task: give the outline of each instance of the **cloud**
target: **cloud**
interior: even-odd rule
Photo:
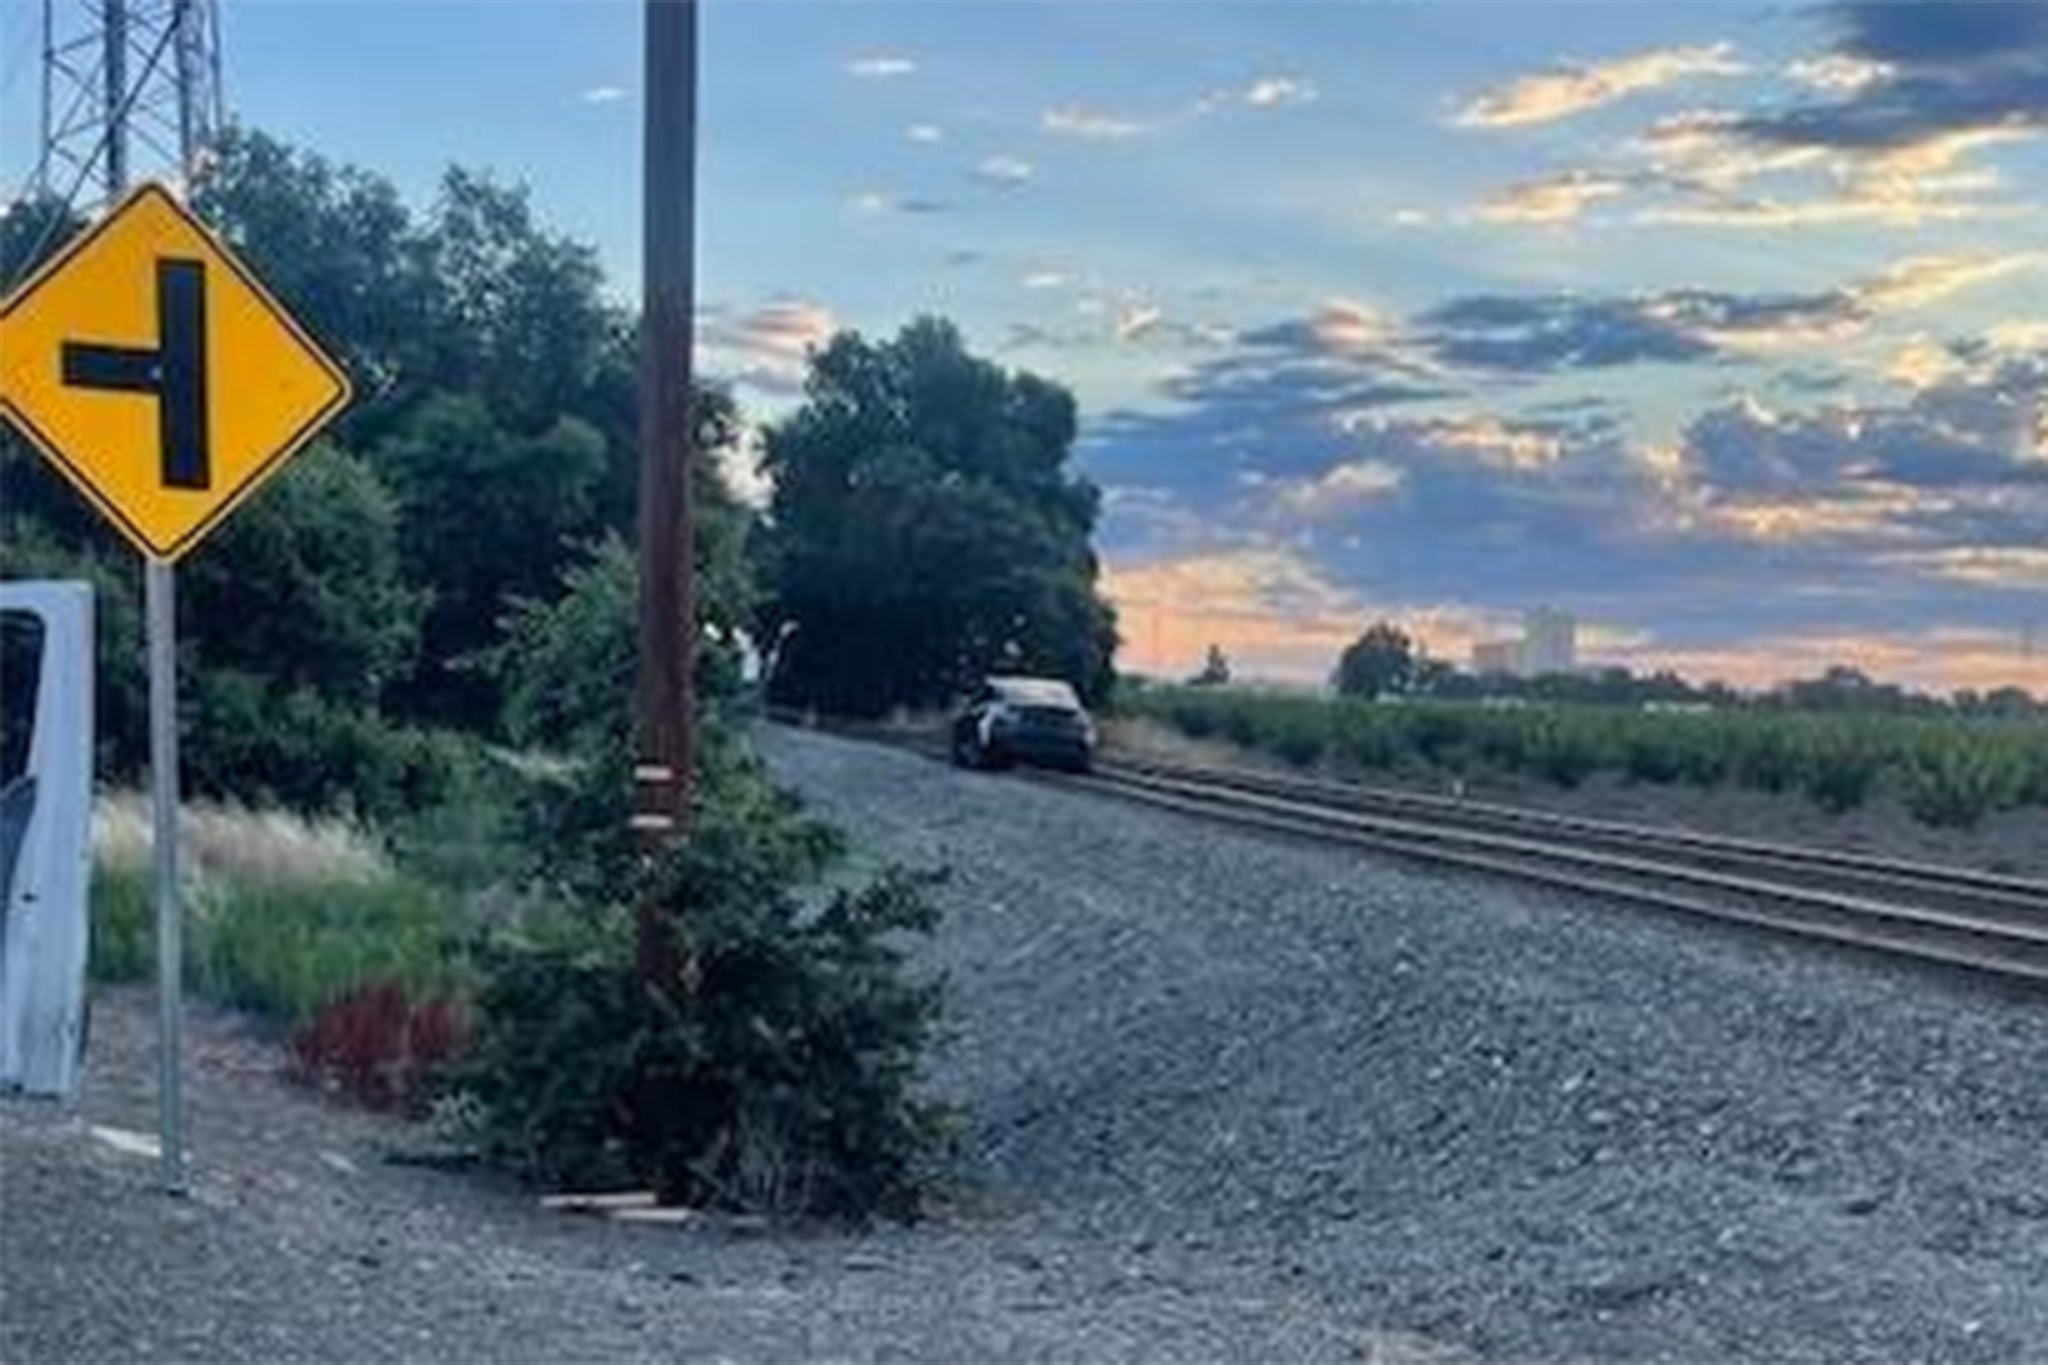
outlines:
[[[718,305],[699,311],[697,337],[706,353],[708,368],[725,373],[735,383],[777,394],[792,394],[801,388],[811,350],[824,345],[839,328],[833,312],[815,301],[782,298],[743,312]]]
[[[1890,76],[1894,70],[1889,64],[1837,53],[1814,58],[1794,60],[1786,69],[1786,74],[1794,81],[1818,90],[1834,94],[1853,93]]]
[[[1717,347],[1700,333],[1697,318],[1702,311],[1726,313],[1735,300],[1703,296],[1685,303],[1662,296],[1603,298],[1555,293],[1551,294],[1466,296],[1452,300],[1422,315],[1417,324],[1421,341],[1442,363],[1465,369],[1531,373],[1572,368],[1601,368],[1649,362],[1682,362],[1708,358]]]
[[[1593,172],[1573,171],[1518,183],[1489,197],[1476,210],[1477,218],[1491,223],[1557,225],[1577,221],[1588,208],[1600,201],[1624,194],[1630,187],[1626,180]]]
[[[1834,58],[1882,69],[1847,88],[1835,87],[1832,98],[1769,110],[1739,120],[1739,134],[1756,145],[1822,148],[1857,156],[1910,152],[1961,135],[2033,136],[2048,129],[2048,7],[2031,3],[1886,3],[1871,0],[1839,0],[1827,9],[1835,30]]]
[[[2048,12],[2033,4],[1963,3],[1901,4],[1877,0],[1845,0],[1832,6],[1841,28],[1841,50],[1856,58],[1912,69],[1968,70],[2002,65],[2016,54],[2048,49]]]
[[[1122,664],[1150,674],[1174,676],[1194,671],[1211,644],[1221,646],[1242,678],[1308,684],[1326,682],[1340,652],[1377,618],[1399,619],[1438,656],[1456,657],[1476,639],[1505,628],[1509,617],[1458,606],[1372,601],[1335,580],[1296,549],[1254,541],[1199,552],[1139,559],[1109,559],[1104,565],[1101,587],[1116,607],[1126,640],[1119,657]]]
[[[1936,302],[1956,293],[2023,273],[2048,269],[2048,251],[1984,252],[1961,255],[1915,257],[1901,262],[1854,289],[1857,298],[1873,309],[1912,308]]]
[[[2012,319],[1994,324],[1986,333],[1985,342],[1990,349],[2003,352],[2048,351],[2048,321]]]
[[[973,177],[985,183],[1003,188],[1015,188],[1027,183],[1034,177],[1035,169],[1031,163],[1013,156],[999,155],[985,158],[972,169]]]
[[[1271,109],[1300,106],[1314,103],[1321,93],[1313,82],[1295,76],[1276,75],[1259,78],[1243,91],[1242,100],[1245,105],[1258,109]]]
[[[2038,397],[2048,365],[2014,361],[1984,373],[1951,372],[1926,378],[1903,404],[1857,406],[1839,403],[1797,412],[1777,411],[1748,397],[1705,412],[1688,424],[1666,485],[1674,494],[1675,527],[1681,531],[1768,544],[1836,543],[1863,554],[1866,575],[1873,551],[1883,550],[1883,563],[1948,563],[1966,548],[1982,562],[2002,561],[2004,549],[2038,547],[2048,535],[2048,462],[2034,458],[2030,429],[2039,424]]]
[[[1411,424],[1410,433],[1422,450],[1446,453],[1497,469],[1524,472],[1541,471],[1564,460],[1567,450],[1566,432],[1557,426],[1528,423],[1510,424],[1492,416],[1467,416]]]
[[[1028,273],[1020,278],[1019,283],[1023,289],[1036,291],[1055,290],[1065,288],[1074,282],[1072,276],[1063,272],[1052,270],[1037,270]]]
[[[1913,390],[1924,389],[1953,377],[1963,368],[1964,363],[1948,348],[1936,344],[1921,334],[1913,338],[1895,352],[1885,365],[1884,375],[1887,380]]]
[[[1093,294],[1075,300],[1074,310],[1084,321],[1064,328],[1032,322],[1014,322],[1008,325],[1004,349],[1032,348],[1044,350],[1098,350],[1117,347],[1212,350],[1230,340],[1230,331],[1210,323],[1171,316],[1161,306],[1133,292],[1125,291],[1112,295]],[[1071,277],[1055,272],[1039,272],[1025,276],[1019,283],[1026,289],[1045,290],[1065,288],[1074,283]]]
[[[890,79],[904,77],[916,72],[919,66],[914,59],[907,56],[895,54],[869,54],[849,60],[844,68],[848,75],[864,79]]]
[[[1593,110],[1633,95],[1699,77],[1741,75],[1747,68],[1735,59],[1728,44],[1648,50],[1596,64],[1579,65],[1523,77],[1476,97],[1461,110],[1455,121],[1459,126],[1479,128],[1511,128],[1552,122]]]
[[[714,455],[720,475],[733,496],[745,506],[759,510],[767,507],[773,497],[774,483],[765,466],[760,426],[746,423],[742,428],[739,439],[731,444],[720,448]]]
[[[1075,102],[1046,109],[1040,118],[1041,128],[1049,134],[1093,141],[1126,141],[1192,125],[1230,110],[1247,109],[1263,112],[1308,105],[1317,101],[1321,95],[1314,82],[1289,74],[1258,77],[1245,86],[1215,89],[1176,110],[1145,116],[1114,112]]]
[[[1839,342],[1863,332],[1878,317],[1927,307],[1957,293],[2048,265],[2045,252],[1982,253],[1910,257],[1869,278],[1809,294],[1745,295],[1697,288],[1602,296],[1567,292],[1467,296],[1453,299],[1421,315],[1408,328],[1414,342],[1454,369],[1530,374],[1646,363],[1677,363]]]
[[[1719,679],[1739,687],[1765,688],[1794,679],[1815,677],[1834,664],[1852,664],[1879,678],[1936,691],[2018,685],[2037,692],[2048,689],[2048,658],[2027,655],[2018,632],[1987,627],[1937,625],[1916,629],[1805,629],[1747,634],[1719,644],[1692,644],[1654,637],[1644,643],[1609,651],[1610,657],[1639,669],[1671,667],[1694,679]]]
[[[581,90],[577,98],[583,103],[591,105],[609,104],[623,100],[627,93],[622,87],[615,85],[596,85]]]
[[[1137,137],[1156,130],[1159,125],[1135,119],[1118,116],[1076,105],[1068,105],[1046,110],[1041,118],[1042,127],[1050,133],[1094,140],[1119,140]]]
[[[1389,496],[1400,490],[1406,475],[1399,466],[1369,458],[1339,463],[1310,478],[1274,480],[1268,487],[1276,507],[1288,516],[1317,522],[1346,514],[1362,504]],[[1267,487],[1262,475],[1252,486]]]
[[[946,133],[940,126],[928,123],[917,123],[906,127],[904,135],[907,140],[919,144],[935,144],[943,141]]]
[[[1164,311],[1155,306],[1137,302],[1127,302],[1118,307],[1114,324],[1117,340],[1125,342],[1137,340],[1156,330],[1164,320]]]
[[[1758,147],[1741,132],[1741,116],[1721,110],[1690,110],[1660,118],[1628,143],[1629,150],[1648,163],[1652,172],[1670,183],[1723,193],[1749,180],[1819,165],[1827,159],[1826,149],[1809,147]]]
[[[1728,198],[1647,208],[1636,219],[1646,226],[1701,227],[1731,229],[1786,229],[1863,224],[1916,229],[1927,225],[2020,216],[2024,209],[1971,202],[1950,202],[1918,197],[1875,197],[1866,195],[1830,195],[1801,202],[1770,198]]]
[[[2048,548],[2016,545],[1992,546],[1964,545],[1929,551],[1907,551],[1886,557],[1888,561],[1939,578],[1981,586],[2022,589],[2048,589]]]
[[[929,197],[907,196],[885,191],[869,190],[850,195],[846,201],[849,208],[865,214],[888,214],[892,213],[926,215],[948,212],[954,207],[949,201]]]
[[[1679,201],[1646,209],[1638,219],[1652,225],[1778,229],[1863,223],[1899,227],[2017,216],[2025,206],[1988,197],[2004,187],[1996,171],[1960,165],[1967,156],[2024,135],[2009,129],[1970,129],[1934,134],[1901,147],[1855,150],[1757,141],[1740,118],[1723,113],[1695,112],[1658,123],[1633,145],[1662,183],[1680,192]],[[1748,181],[1798,174],[1806,180],[1796,194],[1742,192]]]
[[[1212,636],[1245,668],[1315,679],[1369,611],[1357,585],[1396,584],[1404,601],[1495,604],[1505,616],[1545,599],[1612,627],[1602,655],[1647,668],[1674,664],[1745,680],[1805,656],[1764,653],[1779,639],[1875,639],[1916,622],[1982,639],[1952,684],[2012,675],[1988,643],[2024,600],[2040,601],[2042,546],[2048,544],[2048,455],[2042,446],[2048,353],[1952,345],[1963,366],[1887,403],[1854,401],[1847,390],[1777,406],[1746,397],[1701,411],[1672,438],[1644,439],[1609,405],[1547,400],[1503,408],[1500,387],[1431,386],[1413,367],[1417,322],[1340,299],[1308,314],[1242,330],[1229,349],[1173,381],[1163,409],[1114,412],[1090,424],[1081,447],[1084,466],[1109,485],[1148,491],[1116,502],[1102,524],[1105,563],[1147,571],[1124,582],[1132,641],[1157,628],[1168,663],[1192,669]],[[1959,272],[1894,268],[1841,288],[1782,300],[1673,290],[1649,300],[1677,305],[1682,319],[1766,334],[1866,308],[1856,291],[1910,303]],[[1888,647],[1819,661],[1897,660]]]

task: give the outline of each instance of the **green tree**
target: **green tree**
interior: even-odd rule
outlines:
[[[786,638],[774,684],[778,699],[858,714],[942,702],[976,675],[998,670],[1043,672],[1065,677],[1091,698],[1107,691],[1116,639],[1113,613],[1096,589],[1098,565],[1088,540],[1098,513],[1098,490],[1067,468],[1077,427],[1074,400],[1066,390],[1028,374],[1010,373],[969,353],[953,325],[926,317],[882,343],[843,333],[813,357],[804,406],[768,433],[764,458],[776,484],[764,547],[769,591],[763,638]]]
[[[499,699],[487,676],[474,667],[473,656],[495,640],[497,619],[509,599],[551,592],[575,541],[596,532],[596,503],[607,460],[602,439],[590,424],[569,416],[530,436],[508,431],[479,395],[443,393],[422,402],[377,449],[375,459],[393,485],[403,511],[400,540],[409,575],[431,591],[424,665],[405,691],[406,708],[436,721],[482,731],[494,727]]]
[[[1396,624],[1381,620],[1370,626],[1341,655],[1333,680],[1336,690],[1343,695],[1369,697],[1407,692],[1415,678],[1417,657],[1413,639]]]
[[[493,643],[507,601],[549,593],[577,551],[608,526],[629,533],[637,467],[635,340],[630,320],[603,299],[601,273],[592,248],[548,231],[534,216],[525,191],[460,168],[449,170],[428,213],[412,214],[388,182],[248,131],[228,138],[199,206],[353,374],[359,398],[338,429],[341,442],[367,454],[400,503],[400,549],[408,578],[429,593],[420,668],[392,692],[391,705],[409,717],[488,733],[497,726],[500,697],[472,657]],[[702,401],[718,436],[732,430],[730,402],[713,396]]]
[[[1231,670],[1227,657],[1219,644],[1211,644],[1208,648],[1202,668],[1188,680],[1190,686],[1226,686],[1231,681]]]

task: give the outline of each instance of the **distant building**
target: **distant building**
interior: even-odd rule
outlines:
[[[1493,641],[1474,644],[1471,654],[1471,667],[1474,674],[1482,676],[1519,674],[1521,662],[1521,641]]]
[[[1471,651],[1471,669],[1476,676],[1509,675],[1526,678],[1577,671],[1576,620],[1567,613],[1546,607],[1533,610],[1525,615],[1523,635],[1520,639],[1478,642]]]
[[[1530,677],[1574,672],[1577,666],[1576,651],[1576,621],[1571,615],[1545,606],[1529,612],[1525,618],[1520,664],[1522,675]]]

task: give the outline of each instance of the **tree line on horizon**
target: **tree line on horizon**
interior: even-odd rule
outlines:
[[[1327,685],[1339,696],[1366,698],[1428,698],[1447,701],[1505,699],[1597,705],[1741,708],[1912,715],[1952,714],[2006,719],[2048,716],[2048,701],[2015,684],[1985,689],[1963,688],[1943,696],[1882,681],[1853,666],[1839,663],[1810,678],[1789,680],[1765,689],[1741,690],[1717,679],[1696,684],[1670,668],[1642,674],[1620,665],[1609,665],[1527,677],[1501,673],[1476,674],[1428,654],[1422,642],[1394,621],[1373,621],[1341,654]],[[1233,681],[1233,667],[1220,644],[1210,644],[1202,668],[1184,681],[1190,686],[1223,686]]]

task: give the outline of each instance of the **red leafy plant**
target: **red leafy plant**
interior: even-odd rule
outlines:
[[[385,980],[365,984],[324,1005],[290,1039],[293,1075],[302,1082],[345,1096],[370,1109],[422,1116],[427,1110],[437,1078],[464,1048],[469,1032],[466,1014],[460,1003],[447,999],[413,1000],[400,982]]]

